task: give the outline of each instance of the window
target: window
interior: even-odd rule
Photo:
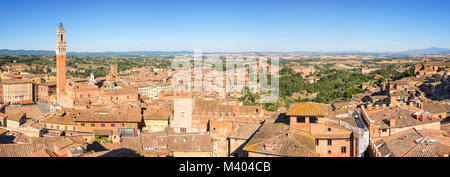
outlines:
[[[310,117],[310,123],[317,123],[318,121],[317,117]]]
[[[327,142],[328,146],[332,146],[332,140],[330,139],[328,139],[328,144]]]
[[[81,126],[84,127],[85,125],[85,123],[81,123]]]
[[[73,131],[76,131],[76,127],[73,127]]]
[[[341,152],[342,154],[346,154],[346,147],[344,146],[341,147]]]
[[[316,146],[320,145],[319,144],[319,139],[316,139]]]
[[[185,112],[181,112],[181,118],[184,118]]]
[[[124,127],[125,125],[126,124],[121,124],[121,127]]]
[[[185,133],[186,132],[186,128],[180,128],[180,132]]]
[[[328,154],[331,154],[332,153],[331,150],[328,150]]]
[[[331,132],[331,128],[328,128],[328,132]]]
[[[91,124],[91,127],[95,127],[95,124]]]
[[[101,127],[105,127],[105,124],[101,124]]]
[[[115,127],[115,124],[111,124],[111,127]]]
[[[382,132],[387,132],[387,129],[382,129]]]
[[[301,117],[297,117],[297,123],[305,123],[305,118]]]

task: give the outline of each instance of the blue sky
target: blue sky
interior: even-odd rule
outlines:
[[[56,39],[56,28],[59,21],[64,22],[69,51],[131,51],[142,50],[165,51],[202,49],[206,51],[398,51],[434,47],[443,47],[450,48],[450,0],[394,0],[354,1],[336,0],[320,1],[246,0],[209,1],[193,0],[164,1],[138,0],[119,1],[109,0],[1,0],[0,5],[0,49],[53,50]]]

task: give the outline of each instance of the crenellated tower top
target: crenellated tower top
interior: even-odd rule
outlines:
[[[57,55],[66,54],[67,46],[65,39],[65,28],[64,28],[62,23],[60,23],[57,29],[57,41],[55,45],[55,50]]]

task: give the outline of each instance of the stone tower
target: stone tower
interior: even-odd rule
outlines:
[[[57,41],[55,45],[56,57],[56,66],[57,84],[56,82],[57,88],[57,100],[60,100],[60,96],[66,91],[66,55],[67,45],[65,39],[65,30],[62,24],[63,23],[60,23],[57,29]]]

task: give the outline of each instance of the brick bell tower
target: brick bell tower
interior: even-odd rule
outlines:
[[[59,102],[61,94],[63,94],[66,90],[66,55],[67,45],[65,39],[65,30],[62,23],[60,23],[57,29],[57,41],[55,45],[56,57],[56,66],[57,84],[56,82],[57,88],[57,99]]]

